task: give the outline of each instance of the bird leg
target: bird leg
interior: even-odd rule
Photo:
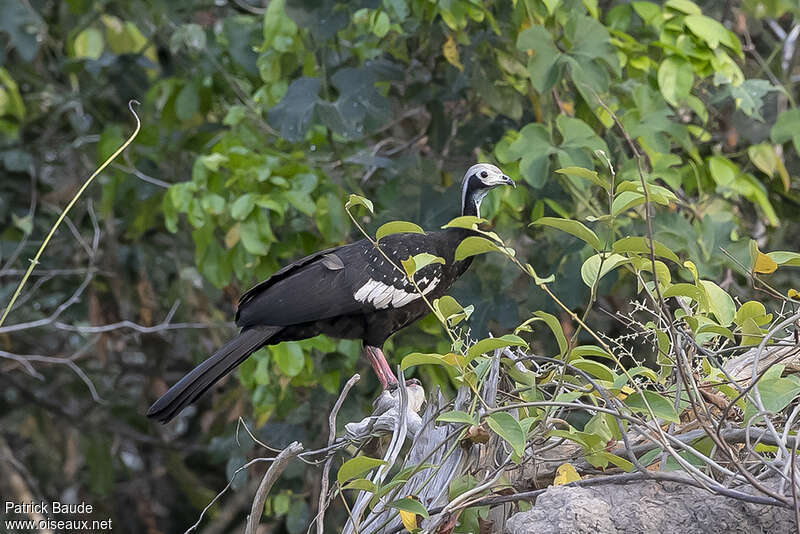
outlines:
[[[381,349],[370,345],[365,345],[364,350],[375,373],[381,383],[383,391],[390,387],[395,387],[398,382]]]

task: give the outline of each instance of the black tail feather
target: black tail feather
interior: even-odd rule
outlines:
[[[183,377],[152,405],[147,412],[148,417],[157,419],[163,423],[170,421],[185,407],[194,401],[214,384],[267,342],[282,327],[254,327],[244,330],[224,345],[215,353]]]

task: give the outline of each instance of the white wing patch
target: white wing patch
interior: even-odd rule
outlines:
[[[384,309],[390,306],[397,308],[401,307],[416,299],[420,298],[420,294],[415,291],[409,292],[404,289],[394,287],[373,279],[369,279],[362,287],[358,289],[354,295],[355,301],[371,303],[376,309]],[[440,277],[435,277],[422,291],[423,296],[427,294],[437,286],[440,280]]]

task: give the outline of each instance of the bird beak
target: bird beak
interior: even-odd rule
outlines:
[[[515,183],[511,178],[506,175],[502,175],[502,179],[504,184],[509,185],[515,188],[516,188],[516,184]]]

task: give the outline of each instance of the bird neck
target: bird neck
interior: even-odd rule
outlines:
[[[461,216],[473,216],[480,217],[480,203],[488,192],[488,188],[482,187],[478,180],[470,178],[465,179],[462,189],[462,205]]]

